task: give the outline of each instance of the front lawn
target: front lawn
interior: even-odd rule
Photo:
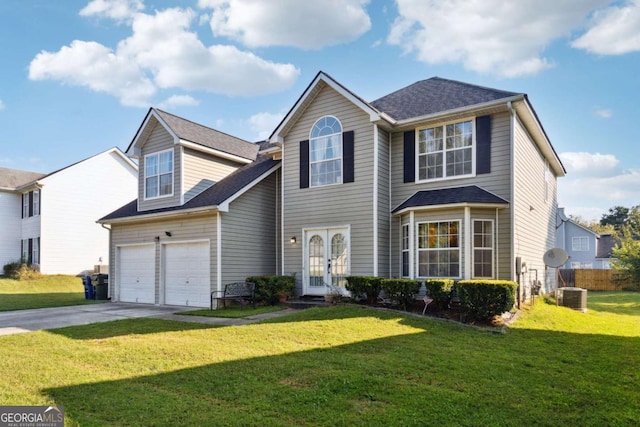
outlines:
[[[561,425],[599,426],[638,425],[640,415],[640,294],[590,292],[588,314],[538,301],[504,334],[482,332],[473,328],[429,318],[355,306],[337,306],[310,309],[248,326],[217,327],[157,319],[135,319],[0,337],[0,403],[4,405],[63,405],[68,425],[110,426],[115,425],[335,426],[462,425],[470,426]]]
[[[0,311],[17,310],[75,305],[84,304],[90,304],[103,301],[85,300],[84,288],[81,277],[66,275],[47,275],[36,279],[20,281],[6,278],[0,278]]]
[[[269,305],[267,306],[258,306],[254,308],[250,306],[242,307],[235,307],[223,308],[215,310],[205,309],[189,311],[182,311],[176,314],[182,315],[201,316],[207,317],[228,318],[243,318],[263,314],[285,310],[287,307],[280,305],[273,306]]]

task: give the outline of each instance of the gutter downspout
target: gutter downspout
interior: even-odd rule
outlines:
[[[112,236],[111,227],[106,226],[104,223],[100,223],[100,226],[104,229],[108,230],[109,234],[108,248],[109,270],[109,277],[114,278],[111,280],[109,280],[109,284],[107,288],[107,297],[112,301],[112,286],[114,286],[114,282],[115,276],[114,272],[112,272],[112,268],[115,268],[115,250],[114,253],[114,259],[112,259]]]

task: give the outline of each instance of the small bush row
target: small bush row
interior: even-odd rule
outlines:
[[[496,316],[512,309],[515,303],[517,285],[514,281],[496,280],[466,280],[456,281],[452,279],[429,279],[424,281],[427,294],[440,309],[448,308],[453,296],[458,296],[463,310],[474,319],[489,320]],[[364,276],[348,276],[346,288],[355,299],[366,299],[367,303],[372,304],[378,300],[379,294],[383,291],[386,297],[394,301],[406,310],[411,306],[420,290],[420,282],[416,280],[402,279],[383,279],[378,277]]]
[[[40,277],[40,273],[36,267],[21,261],[15,261],[7,264],[3,266],[3,275],[8,278],[16,280],[27,280],[34,279]]]
[[[255,298],[257,303],[262,302],[270,305],[274,305],[278,304],[282,295],[287,297],[291,296],[295,287],[295,280],[294,276],[276,275],[265,275],[261,276],[246,277],[246,282],[252,282],[256,284],[255,291]]]

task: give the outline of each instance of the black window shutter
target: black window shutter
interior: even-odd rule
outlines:
[[[29,217],[32,217],[33,215],[33,191],[30,191],[29,194]]]
[[[304,141],[300,141],[300,188],[309,188],[309,139]]]
[[[404,149],[403,153],[404,173],[404,183],[415,182],[415,131],[410,131],[404,132]]]
[[[486,174],[491,172],[491,116],[482,116],[476,118],[476,174]]]
[[[32,260],[33,244],[33,239],[28,239],[28,247],[27,262],[28,264],[32,264]]]
[[[24,206],[25,198],[25,193],[23,193],[22,196],[22,203],[20,207],[21,214],[21,218],[25,218]]]
[[[354,131],[348,131],[343,133],[343,183],[347,183],[354,182]]]

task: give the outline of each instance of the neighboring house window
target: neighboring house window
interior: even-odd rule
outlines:
[[[23,239],[21,242],[21,262],[28,263],[30,263],[29,242],[29,239]]]
[[[152,154],[145,156],[145,198],[149,199],[153,198],[169,196],[173,195],[173,149],[161,152]]]
[[[39,190],[34,190],[33,193],[33,216],[40,215],[40,194]]]
[[[487,220],[473,220],[473,276],[477,278],[493,278],[493,221]]]
[[[31,261],[31,264],[38,264],[40,263],[39,256],[40,252],[39,245],[39,238],[34,238],[36,239],[32,239]]]
[[[584,236],[579,236],[581,237],[573,237],[572,240],[572,250],[577,252],[580,251],[587,251],[589,250],[588,237]]]
[[[409,259],[410,255],[409,248],[409,224],[402,225],[402,250],[401,254],[402,264],[402,277],[410,277],[409,264]]]
[[[580,269],[581,265],[581,263],[579,262],[571,262],[571,269]]]
[[[343,145],[342,136],[342,127],[339,121],[333,116],[326,116],[321,118],[314,124],[310,133],[309,148],[310,186],[319,186],[342,183],[342,149]]]
[[[459,221],[444,221],[440,222],[418,223],[418,277],[460,277],[460,246]]]
[[[23,193],[22,196],[22,218],[28,218],[29,216],[29,193]]]
[[[473,173],[473,121],[465,121],[426,129],[418,130],[418,143],[417,164],[418,180],[428,180],[470,175]]]

